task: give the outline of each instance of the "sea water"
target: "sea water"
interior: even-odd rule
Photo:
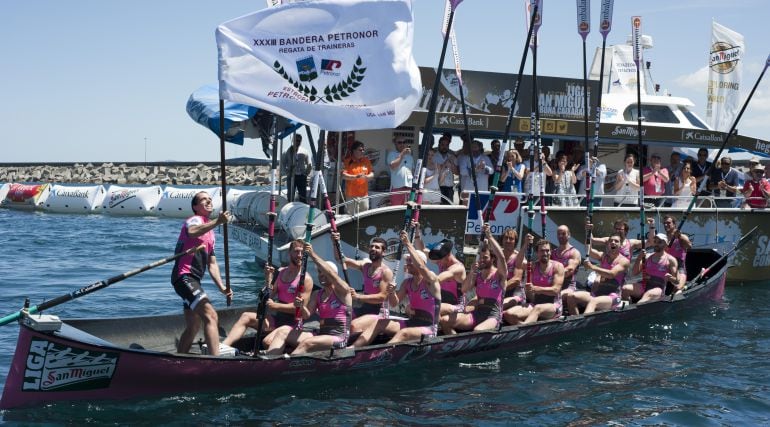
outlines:
[[[391,425],[523,425],[604,425],[609,424],[726,425],[770,423],[770,374],[767,369],[770,349],[770,281],[763,285],[727,287],[724,300],[689,312],[569,336],[559,343],[535,347],[525,352],[498,352],[363,372],[290,381],[220,392],[191,391],[185,394],[118,402],[88,401],[51,404],[35,408],[0,412],[0,422],[14,424],[188,424]],[[72,215],[0,210],[0,243],[3,255],[0,261],[0,317],[20,309],[26,296],[35,304],[171,255],[182,221],[178,219],[113,217],[106,215]],[[47,311],[62,317],[100,317],[160,314],[181,311],[181,302],[169,283],[171,265],[164,265]],[[232,241],[229,246],[231,280],[235,304],[254,304],[255,291],[265,279],[249,248]],[[0,326],[0,383],[4,384],[15,347],[18,325]],[[208,278],[203,285],[218,308],[225,305],[224,298]],[[217,256],[224,271],[222,236],[218,234]]]

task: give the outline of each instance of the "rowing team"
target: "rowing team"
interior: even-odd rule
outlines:
[[[387,242],[380,238],[373,238],[369,247],[369,258],[364,260],[343,259],[346,268],[359,269],[363,274],[363,289],[359,293],[341,278],[334,263],[321,259],[310,244],[296,239],[290,246],[288,265],[277,270],[266,266],[266,274],[272,287],[263,326],[265,355],[278,355],[293,347],[292,354],[341,348],[366,346],[384,335],[393,343],[433,337],[439,333],[454,334],[460,331],[499,329],[503,323],[517,325],[572,315],[620,308],[623,299],[643,303],[663,299],[668,285],[675,292],[682,289],[686,280],[684,265],[687,250],[691,247],[689,239],[677,230],[672,217],[666,216],[662,222],[666,232],[655,234],[654,220],[648,220],[650,230],[647,242],[652,252],[640,251],[631,265],[632,250],[643,247],[643,241],[627,238],[628,223],[618,219],[611,236],[592,238],[592,246],[604,246],[604,251],[590,249],[590,256],[598,265],[586,259],[582,265],[593,273],[589,275],[590,289],[578,289],[575,274],[581,264],[580,253],[569,244],[570,230],[564,224],[557,229],[558,244],[553,249],[550,242],[527,235],[520,252],[517,248],[517,232],[511,229],[504,231],[499,244],[486,223],[477,259],[470,271],[452,254],[453,244],[447,239],[427,249],[422,242],[419,224],[413,223],[415,231],[413,243],[403,230],[399,236],[407,252],[404,259],[405,279],[396,287],[393,271],[382,261]],[[248,327],[257,328],[260,322],[256,313],[245,312],[234,326],[222,344],[232,346],[241,338]],[[300,282],[303,250],[317,266],[321,288],[313,292],[313,279],[307,274],[301,287]],[[295,315],[298,309],[304,320],[317,313],[321,326],[313,333],[297,327]],[[391,317],[386,310],[406,300],[408,318]],[[641,275],[641,282],[625,283],[628,270],[634,275]],[[437,264],[438,274],[427,266],[428,260]],[[466,303],[464,298],[473,291],[476,296]],[[531,247],[535,256],[525,256]],[[354,313],[353,302],[361,303]]]

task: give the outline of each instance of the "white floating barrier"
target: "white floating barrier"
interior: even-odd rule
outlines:
[[[305,234],[306,225],[309,209],[307,204],[300,202],[290,202],[283,206],[279,213],[278,222],[281,227],[292,239],[303,238]],[[314,229],[327,224],[327,220],[325,214],[322,210],[316,209],[314,213],[313,224]]]
[[[2,202],[3,202],[8,192],[10,187],[10,183],[4,183],[0,188],[0,206],[2,206]]]
[[[111,185],[107,191],[107,194],[102,204],[102,208],[104,212],[112,215],[155,215],[156,208],[161,197],[162,191],[160,185],[145,187],[123,187],[115,185]]]
[[[228,206],[227,210],[234,213],[237,205],[238,200],[240,197],[242,195],[255,192],[254,190],[244,190],[232,188],[227,189],[226,197]]]
[[[269,224],[268,214],[270,211],[270,190],[263,190],[241,195],[238,199],[235,208],[233,212],[240,221],[247,222],[255,222],[267,228]],[[285,205],[288,201],[284,196],[278,195],[276,199],[276,212],[280,211],[281,207]]]
[[[52,187],[51,193],[47,199],[43,209],[48,212],[67,213],[92,213],[101,211],[101,206],[106,195],[106,190],[102,185],[88,186],[68,186],[57,184]]]
[[[214,207],[214,213],[212,216],[216,215],[221,209],[222,202],[221,195],[221,189],[217,187],[203,188],[182,188],[166,186],[157,205],[157,213],[161,216],[167,217],[186,218],[193,215],[191,204],[193,196],[199,192],[204,191],[208,193],[212,199]]]
[[[29,184],[11,183],[8,188],[5,198],[0,202],[0,206],[13,209],[30,210],[38,209],[42,207],[50,194],[51,185],[47,183],[43,184]]]

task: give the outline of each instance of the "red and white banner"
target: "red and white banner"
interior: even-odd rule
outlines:
[[[407,119],[416,105],[421,94],[420,74],[412,53],[413,37],[413,18],[410,0],[320,0],[309,2],[286,3],[229,21],[219,26],[216,32],[219,57],[219,91],[222,99],[258,107],[282,116],[331,131],[395,128]]]
[[[744,37],[740,34],[712,21],[712,36],[709,57],[709,75],[707,91],[706,122],[715,130],[725,132],[729,130],[740,108],[740,89],[742,70],[742,60],[745,50]]]

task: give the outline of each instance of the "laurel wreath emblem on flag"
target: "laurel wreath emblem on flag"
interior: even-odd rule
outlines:
[[[332,103],[339,101],[355,92],[360,85],[365,76],[367,68],[362,66],[363,62],[360,56],[358,56],[352,70],[348,76],[337,83],[325,86],[320,96],[318,90],[315,86],[299,82],[290,76],[286,71],[280,62],[276,60],[273,65],[274,70],[296,89],[305,95],[312,102],[318,101]]]

